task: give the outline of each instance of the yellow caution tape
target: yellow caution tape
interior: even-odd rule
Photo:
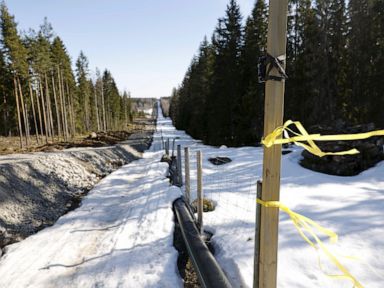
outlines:
[[[315,249],[318,250],[319,247],[329,259],[342,273],[341,275],[331,275],[324,272],[326,274],[330,277],[340,279],[347,279],[353,282],[355,288],[363,288],[362,284],[354,277],[351,274],[330,251],[326,247],[316,234],[314,230],[318,231],[329,237],[330,241],[333,243],[337,242],[338,237],[336,233],[330,230],[323,227],[312,220],[291,210],[285,205],[278,201],[264,201],[257,198],[257,203],[265,207],[270,208],[277,208],[283,211],[288,214],[299,233],[304,240]],[[315,241],[311,240],[305,233],[306,231]],[[320,267],[324,271],[320,262],[319,260]]]
[[[364,133],[331,135],[311,134],[308,133],[300,122],[296,121],[289,120],[284,123],[284,125],[277,128],[271,133],[262,140],[262,144],[268,147],[278,144],[294,143],[299,146],[302,147],[311,153],[320,157],[328,155],[352,155],[360,152],[356,149],[352,149],[347,151],[335,152],[324,152],[316,145],[314,141],[335,141],[344,140],[348,141],[353,140],[358,140],[365,139],[376,136],[384,136],[384,130],[378,130]],[[284,131],[290,132],[296,136],[283,139],[281,137]],[[296,132],[289,128],[290,125],[294,125],[300,133],[296,133]],[[301,143],[303,142],[307,142],[309,144]]]

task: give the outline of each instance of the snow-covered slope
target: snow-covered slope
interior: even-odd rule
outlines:
[[[88,194],[80,208],[62,217],[56,224],[17,244],[9,246],[6,255],[0,259],[0,287],[183,287],[176,270],[177,251],[172,247],[173,217],[171,209],[172,200],[180,194],[180,189],[170,187],[165,175],[167,166],[159,162],[161,154],[161,138],[178,137],[177,143],[191,148],[191,162],[192,198],[195,198],[196,185],[195,152],[201,149],[204,159],[204,173],[203,178],[205,195],[216,203],[215,211],[204,214],[205,229],[214,232],[213,241],[217,258],[235,287],[252,287],[256,181],[260,178],[262,166],[262,149],[253,147],[231,148],[206,146],[173,127],[169,119],[164,119],[159,112],[158,126],[151,149],[144,154],[144,159],[128,164],[104,179]],[[327,246],[365,287],[383,287],[384,263],[379,257],[384,254],[384,162],[356,177],[339,177],[324,175],[299,167],[300,149],[295,149],[291,154],[283,155],[281,201],[295,211],[311,218],[320,224],[335,231],[340,237],[338,244]],[[352,287],[351,281],[326,277],[320,269],[318,263],[318,253],[299,236],[288,216],[281,212],[279,236],[278,287]],[[231,158],[232,162],[217,167],[206,160],[213,156],[225,156]],[[333,275],[339,272],[320,255],[325,270]],[[358,256],[358,261],[344,258],[339,255]]]

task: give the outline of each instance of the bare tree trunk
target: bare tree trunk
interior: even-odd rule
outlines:
[[[76,132],[75,113],[73,103],[73,98],[71,93],[70,92],[68,82],[66,82],[66,90],[69,98],[68,98],[70,102],[70,111],[71,123],[72,137],[75,137]]]
[[[99,116],[98,108],[97,93],[97,82],[95,82],[94,92],[95,94],[94,93],[95,99],[95,105],[96,115],[97,127],[97,131],[100,131],[100,127]]]
[[[67,90],[66,88],[66,92],[68,99],[68,114],[69,120],[68,118],[69,126],[69,130],[71,138],[74,138],[75,134],[75,131],[73,123],[74,123],[73,119],[72,108],[72,102],[71,95],[69,93],[68,88]],[[67,86],[65,87],[67,88]]]
[[[129,122],[129,112],[128,110],[129,98],[126,98],[125,101],[125,117],[126,121],[125,125],[125,129],[127,129]]]
[[[45,104],[43,89],[41,79],[39,79],[40,96],[41,96],[43,114],[44,124],[44,128],[46,143],[48,143],[49,131],[47,120],[47,114]]]
[[[62,119],[61,118],[62,123],[64,139],[65,141],[69,140],[67,138],[66,127],[65,129],[66,125],[65,121],[66,117],[64,109],[65,107],[65,102],[64,98],[65,96],[63,92],[62,85],[62,79],[60,69],[58,66],[58,75],[59,93],[61,109],[61,113]]]
[[[89,101],[88,96],[84,95],[83,94],[84,98],[84,103],[85,119],[85,124],[86,132],[89,132],[90,128],[89,127],[89,118],[88,103]]]
[[[7,98],[5,93],[3,93],[3,108],[4,106],[3,111],[3,122],[5,127],[4,128],[4,135],[8,134],[7,133],[8,128],[9,124],[7,120],[8,119],[9,119],[8,115],[8,111]]]
[[[113,120],[111,116],[110,105],[110,101],[108,101],[107,106],[107,129],[112,130],[113,130],[112,126],[113,122],[112,120]]]
[[[39,98],[40,97],[42,97],[38,95],[40,94],[37,88],[36,93],[36,97],[38,112],[39,120],[40,132],[40,136],[43,136],[43,123],[41,113],[41,104]]]
[[[101,91],[102,101],[102,105],[103,121],[103,130],[105,131],[107,130],[106,119],[105,102],[104,97],[103,80],[101,80]]]
[[[49,89],[48,81],[46,73],[45,76],[46,91],[47,103],[47,107],[48,117],[51,134],[51,138],[54,143],[54,138],[55,132],[53,124],[53,121],[52,108],[50,96]]]
[[[60,120],[61,118],[60,114],[59,109],[56,92],[56,87],[54,79],[54,77],[53,73],[51,77],[52,81],[52,87],[53,91],[54,99],[56,114],[57,123],[58,131],[58,139],[60,139],[60,137],[62,134],[61,124]]]
[[[24,121],[24,125],[26,137],[25,138],[27,148],[29,145],[29,123],[26,111],[24,104],[24,97],[22,91],[20,81],[18,76],[17,79],[19,90],[20,100],[21,100],[20,104],[21,104]]]
[[[23,135],[21,121],[20,109],[19,104],[17,83],[16,82],[16,76],[14,76],[14,91],[16,100],[17,112],[18,122],[18,126],[20,141],[20,148],[22,149],[24,148],[23,143]]]
[[[39,130],[37,124],[36,114],[35,110],[33,94],[31,83],[30,82],[28,83],[29,87],[30,95],[31,99],[32,109],[33,116],[35,129],[35,133],[37,144],[39,144]]]
[[[64,79],[63,72],[64,71],[60,70],[60,79],[61,89],[63,97],[63,103],[64,121],[65,133],[68,141],[69,134],[68,121],[68,117],[67,102],[66,97],[68,97],[68,105],[69,103],[69,95],[66,96],[66,94],[64,88]]]

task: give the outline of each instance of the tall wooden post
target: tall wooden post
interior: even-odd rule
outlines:
[[[279,209],[275,208],[261,208],[259,267],[259,288],[275,288],[277,284],[277,261]],[[274,57],[285,57],[286,51],[288,0],[269,0],[269,18],[268,29],[267,52]],[[262,200],[267,201],[279,201],[280,187],[281,151],[281,145],[275,145],[269,148],[264,148],[263,171]],[[285,81],[267,80],[265,91],[265,106],[264,129],[264,136],[268,135],[276,128],[282,125],[283,121],[284,91],[285,85]],[[274,67],[269,75],[281,76]],[[285,63],[281,66],[285,67]]]
[[[188,204],[190,204],[190,169],[189,152],[189,148],[187,147],[184,148],[185,162],[185,197]]]
[[[202,155],[201,151],[197,151],[197,206],[198,218],[198,222],[200,229],[200,233],[203,233],[203,197],[202,170]]]

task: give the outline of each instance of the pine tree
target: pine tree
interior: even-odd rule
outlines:
[[[15,107],[15,98],[11,97],[12,93],[12,76],[9,70],[6,65],[5,61],[4,56],[0,49],[0,111],[1,115],[0,135],[11,136],[16,129],[14,124],[18,121],[15,118],[16,113],[14,109]]]
[[[79,116],[77,124],[79,128],[82,132],[90,131],[90,104],[91,92],[89,82],[89,67],[88,60],[82,50],[76,62],[76,67],[77,83],[78,87],[77,96],[78,107],[77,114]]]
[[[59,37],[55,37],[52,42],[51,49],[51,55],[54,68],[55,66],[55,71],[57,71],[57,80],[61,85],[63,107],[64,123],[65,128],[64,130],[67,135],[69,135],[69,131],[71,131],[72,137],[75,133],[75,120],[76,116],[74,110],[74,98],[72,93],[65,88],[67,88],[73,91],[75,88],[75,80],[73,72],[71,66],[71,60],[66,48],[63,42]]]
[[[26,136],[25,141],[28,146],[28,137],[29,133],[28,126],[28,117],[25,111],[23,91],[21,89],[21,81],[25,81],[28,77],[27,49],[24,46],[17,30],[17,26],[13,16],[9,13],[7,8],[3,2],[0,6],[1,17],[0,15],[1,25],[1,31],[2,35],[1,40],[2,52],[4,56],[5,64],[13,76],[13,86],[17,109],[18,127],[20,139],[20,146],[23,147],[23,125]]]

